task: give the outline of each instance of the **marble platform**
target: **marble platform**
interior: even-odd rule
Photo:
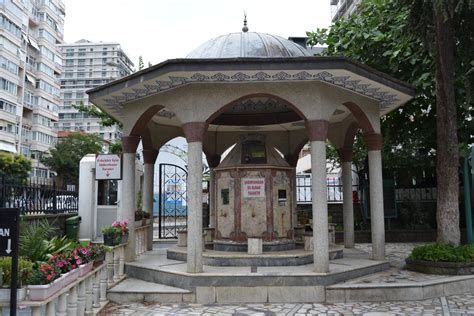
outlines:
[[[264,252],[261,254],[248,254],[247,252],[225,251],[210,250],[206,249],[203,253],[203,261],[204,265],[215,266],[257,266],[261,267],[276,266],[292,266],[307,265],[313,263],[313,251],[306,251],[302,249],[295,249],[283,251],[278,251]],[[170,247],[167,251],[167,258],[169,259],[181,261],[186,261],[186,247]],[[343,247],[339,246],[330,246],[330,260],[339,259],[343,257]]]
[[[186,262],[167,258],[167,249],[157,249],[139,256],[134,262],[126,263],[125,272],[129,277],[194,291],[205,288],[211,291],[210,287],[220,291],[233,288],[248,288],[253,287],[261,290],[269,288],[294,288],[299,287],[303,290],[307,287],[323,287],[345,281],[350,279],[385,270],[390,267],[387,261],[375,261],[368,259],[367,255],[356,250],[348,250],[353,254],[344,254],[344,258],[331,260],[329,273],[315,273],[313,263],[294,266],[216,266],[204,265],[203,272],[195,274],[186,272]]]

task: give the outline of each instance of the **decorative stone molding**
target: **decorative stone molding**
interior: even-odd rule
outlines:
[[[144,149],[143,152],[144,163],[147,164],[154,164],[158,155],[158,151],[157,150],[149,149]]]
[[[308,134],[309,140],[312,141],[326,141],[327,137],[327,134],[329,126],[329,122],[326,120],[310,120],[305,122],[306,127]]]
[[[140,141],[140,137],[139,136],[131,135],[130,136],[126,136],[122,137],[122,145],[123,153],[135,153],[137,148]]]
[[[380,134],[374,133],[365,133],[364,136],[364,142],[367,149],[368,150],[370,151],[381,150],[382,146],[382,137]]]
[[[182,128],[186,139],[188,143],[195,142],[202,142],[204,137],[204,135],[207,130],[208,124],[205,122],[190,122],[182,125]]]

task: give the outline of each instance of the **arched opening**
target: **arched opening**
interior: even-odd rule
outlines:
[[[237,99],[225,105],[209,117],[207,121],[210,125],[233,126],[261,126],[290,123],[306,119],[299,109],[287,100],[271,94],[250,94]]]

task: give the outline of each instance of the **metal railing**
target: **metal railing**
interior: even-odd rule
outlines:
[[[55,182],[50,179],[41,180],[37,179],[30,179],[25,183],[10,181],[5,177],[0,175],[0,206],[10,208],[19,208],[22,215],[49,214],[74,213],[78,213],[78,193],[77,189],[70,186],[63,188],[56,186]]]
[[[312,191],[311,176],[307,175],[296,175],[296,195],[298,204],[306,204],[311,203],[312,199],[311,195]],[[327,180],[327,201],[330,203],[342,203],[343,199],[343,194],[342,179],[332,178]],[[353,185],[352,191],[359,191],[358,185]]]

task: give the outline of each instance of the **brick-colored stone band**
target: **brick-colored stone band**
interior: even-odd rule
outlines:
[[[382,137],[380,134],[374,133],[370,133],[368,134],[364,134],[364,142],[367,149],[367,150],[371,151],[376,150],[381,150],[382,146]]]
[[[337,149],[339,156],[342,162],[352,162],[353,156],[353,148],[351,147],[344,147]]]
[[[206,157],[208,164],[210,168],[214,168],[218,166],[220,162],[221,158],[221,156],[217,154],[213,154],[211,155],[207,155]]]
[[[190,122],[182,125],[182,128],[186,139],[188,143],[195,142],[202,142],[206,131],[207,131],[208,124],[205,122]]]
[[[328,132],[329,122],[326,120],[310,120],[305,122],[306,127],[308,134],[309,140],[312,141],[326,141]]]
[[[122,147],[123,153],[135,153],[138,145],[140,141],[140,137],[139,136],[131,135],[130,136],[126,136],[122,137]]]
[[[144,149],[143,152],[144,163],[147,164],[154,164],[158,155],[158,151],[156,150],[148,149]]]

